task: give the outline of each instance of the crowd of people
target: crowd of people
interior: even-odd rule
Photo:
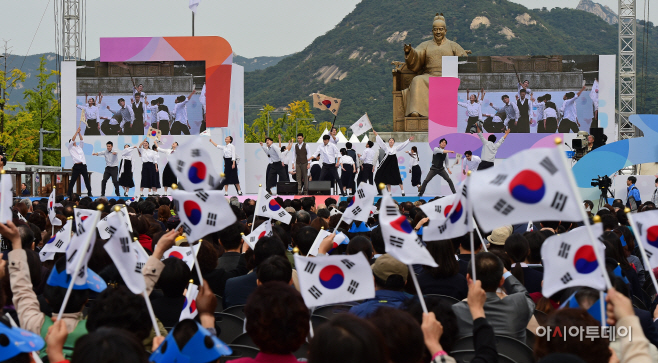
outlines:
[[[167,197],[150,197],[133,202],[103,198],[56,197],[56,217],[63,225],[81,209],[103,209],[103,217],[116,206],[125,204],[135,238],[149,256],[141,271],[161,336],[155,333],[144,298],[131,292],[103,246],[108,242],[98,233],[88,264],[89,274],[103,280],[108,287],[90,283],[76,286],[69,297],[61,319],[57,319],[70,277],[66,272],[66,259],[61,252],[42,262],[40,251],[63,226],[51,226],[46,200],[15,199],[13,220],[1,225],[3,259],[0,263],[0,300],[4,315],[0,320],[0,362],[31,362],[33,353],[52,362],[165,362],[182,361],[293,362],[303,358],[311,362],[451,362],[456,360],[495,362],[521,351],[530,354],[527,361],[554,362],[649,362],[658,360],[658,309],[649,274],[654,272],[644,268],[622,204],[606,205],[597,212],[603,226],[606,264],[613,283],[606,296],[607,323],[619,330],[625,326],[631,337],[590,336],[590,329],[600,329],[600,314],[587,312],[599,299],[599,292],[589,288],[567,288],[549,297],[541,294],[543,275],[541,247],[547,237],[574,229],[580,224],[557,221],[533,221],[532,225],[500,226],[471,245],[469,235],[447,240],[423,241],[438,267],[415,265],[412,270],[388,254],[376,210],[367,222],[339,223],[348,203],[328,197],[276,200],[291,216],[291,223],[273,222],[273,235],[260,237],[252,250],[242,238],[267,219],[255,216],[255,200],[230,198],[229,203],[238,221],[199,240],[198,266],[204,283],[182,259],[162,256],[174,246],[191,246],[178,229],[180,221],[175,202]],[[375,298],[357,301],[346,300],[330,309],[308,309],[301,294],[293,254],[306,256],[322,229],[333,232],[321,242],[318,256],[363,254],[370,262],[375,286]],[[427,201],[399,202],[399,212],[421,237],[429,220],[420,207]],[[186,292],[190,282],[199,286],[195,319],[181,319],[181,313],[187,305]],[[333,248],[332,240],[338,231],[346,235],[349,242]],[[428,311],[424,313],[412,281],[415,276]],[[655,210],[655,204],[645,200],[637,211]],[[238,335],[229,326],[231,319],[239,321]],[[588,331],[588,336],[570,335],[572,329]],[[582,207],[591,210],[591,202],[586,200]],[[472,263],[478,279],[471,279]]]

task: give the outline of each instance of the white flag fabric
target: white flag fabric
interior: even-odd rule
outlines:
[[[74,210],[74,220],[76,225],[87,220],[90,217],[94,215],[94,210],[76,208]]]
[[[563,289],[578,286],[590,287],[602,291],[606,289],[606,284],[603,274],[604,268],[597,259],[592,242],[589,237],[586,227],[579,227],[567,233],[555,235],[546,239],[541,248],[544,270],[544,279],[542,289],[542,295],[548,297]],[[598,238],[603,234],[603,227],[601,222],[591,226],[594,236]],[[605,255],[604,245],[597,241],[597,245],[601,256]]]
[[[92,253],[96,239],[96,225],[100,217],[100,212],[92,210],[84,210],[90,213],[88,217],[81,216],[80,221],[76,223],[76,232],[71,238],[70,243],[66,251],[66,272],[71,276],[75,275],[76,280],[75,284],[86,284],[87,276],[87,263]],[[80,270],[75,272],[76,265],[81,257],[83,259]],[[86,251],[83,250],[85,243],[89,238],[90,242]]]
[[[175,152],[168,156],[170,166],[177,178],[179,186],[188,191],[196,191],[200,189],[213,190],[220,180],[219,174],[215,171],[210,154],[204,149],[198,146],[203,144],[203,140],[199,135],[193,139],[178,147]]]
[[[286,224],[290,224],[292,216],[277,202],[273,196],[266,192],[259,192],[259,199],[256,204],[258,207],[256,211],[256,215],[274,219],[278,220]]]
[[[187,246],[174,246],[169,249],[163,254],[163,260],[170,257],[180,259],[187,264],[191,271],[194,265],[194,257],[192,254],[192,248]],[[196,244],[194,247],[194,252],[197,256],[200,248],[200,244]]]
[[[196,13],[198,5],[199,5],[201,0],[189,0],[189,9],[195,13]]]
[[[71,234],[73,221],[72,219],[67,221],[63,227],[47,242],[42,249],[39,254],[42,262],[54,259],[55,253],[65,253],[69,244],[71,239]]]
[[[636,213],[632,216],[638,236],[640,237],[639,243],[640,243],[639,247],[644,249],[652,269],[653,268],[658,267],[658,210],[645,211],[647,212]]]
[[[451,207],[455,199],[456,194],[450,194],[434,201],[424,204],[419,207],[427,216],[431,221],[433,220],[440,221],[445,220],[446,216],[445,212],[447,208]]]
[[[426,241],[435,241],[459,237],[473,230],[473,219],[469,212],[470,208],[468,195],[470,180],[469,176],[461,185],[458,191],[457,197],[453,197],[453,204],[446,206],[443,210],[443,218],[431,219],[427,227],[423,228],[423,235],[422,239]]]
[[[196,299],[198,295],[198,286],[190,282],[188,286],[187,291],[185,296],[185,300],[183,309],[182,309],[179,321],[186,319],[192,319],[197,316],[198,312],[196,308]]]
[[[564,157],[558,148],[537,148],[520,152],[507,159],[502,163],[488,169],[479,171],[471,176],[471,184],[478,187],[470,189],[471,199],[478,202],[473,205],[474,212],[481,228],[487,232],[503,225],[524,224],[532,220],[582,221],[579,209],[582,205],[571,189],[568,176],[571,170],[566,171],[560,158]]]
[[[19,220],[23,222],[28,223],[27,219],[19,212],[17,212],[17,216]]]
[[[388,192],[384,191],[380,209],[379,218],[380,226],[385,244],[386,252],[404,264],[418,264],[436,267],[438,266],[420,238],[416,233],[406,217],[399,213],[399,209]]]
[[[331,233],[323,229],[321,229],[315,239],[310,249],[309,248],[308,256],[316,256],[319,252],[319,248],[321,243],[323,239],[330,235]]]
[[[378,194],[376,186],[366,183],[361,183],[357,189],[354,196],[348,199],[348,205],[343,214],[342,221],[350,225],[354,220],[366,222],[369,219],[371,207],[373,206],[375,197]]]
[[[353,132],[353,136],[359,136],[367,131],[372,128],[372,125],[368,117],[367,113],[366,113],[350,127]]]
[[[0,220],[3,224],[13,219],[12,209],[13,205],[12,176],[9,174],[2,174],[0,177]]]
[[[50,195],[48,201],[47,210],[48,208],[48,216],[52,226],[59,226],[63,223],[57,217],[56,219],[55,202],[56,190],[53,190]]]
[[[142,272],[143,264],[139,263],[139,251],[135,250],[132,243],[131,236],[125,227],[125,219],[119,214],[113,213],[108,216],[107,222],[110,233],[110,237],[104,247],[116,266],[126,285],[134,294],[140,294],[144,292],[146,288],[145,281]]]
[[[146,263],[149,257],[149,256],[139,242],[133,240],[132,243],[133,249],[138,252],[138,262],[142,268]]]
[[[254,251],[256,244],[261,238],[265,237],[269,237],[273,235],[271,221],[267,220],[259,225],[253,232],[248,235],[244,235],[243,239],[249,246]]]
[[[344,255],[313,257],[312,258],[295,255],[294,258],[298,273],[300,291],[308,308],[312,307],[351,301],[373,298],[375,294],[374,282],[370,264],[362,253],[352,255]]]
[[[121,222],[120,226],[130,232],[132,232],[132,228],[128,214],[125,208],[121,208],[118,212],[114,211],[103,218],[98,222],[97,227],[99,234],[101,238],[106,240],[110,238],[112,233],[113,233],[112,228],[117,228],[117,226],[111,226],[108,221],[112,216],[119,215]]]
[[[179,203],[179,211],[178,215],[181,221],[181,226],[186,234],[189,242],[195,241],[209,234],[223,229],[236,222],[237,219],[226,199],[221,191],[206,191],[200,190],[195,192],[191,192],[179,190],[174,190],[172,194],[173,199]]]
[[[207,129],[205,130],[198,135],[202,136],[206,136],[210,137],[211,135],[210,129]]]

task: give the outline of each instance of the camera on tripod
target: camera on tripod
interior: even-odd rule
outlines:
[[[593,179],[592,178],[591,186],[593,187],[597,187],[600,189],[606,189],[611,187],[612,185],[612,179],[607,176],[603,175],[605,176],[598,176],[597,178]]]

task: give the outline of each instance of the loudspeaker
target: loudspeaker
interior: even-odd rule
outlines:
[[[297,192],[297,182],[285,181],[281,181],[277,182],[277,194],[280,195],[295,195]]]
[[[330,195],[331,191],[331,181],[311,181],[309,182],[308,193],[310,195]]]

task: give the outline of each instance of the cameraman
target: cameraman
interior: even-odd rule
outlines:
[[[635,184],[637,180],[635,176],[629,176],[627,179],[627,199],[626,206],[630,208],[632,212],[637,212],[638,206],[642,204],[641,200],[640,193]]]
[[[587,140],[587,144],[584,148],[584,155],[585,155],[590,152],[597,148],[598,147],[594,145],[595,137],[592,135],[588,135]]]

